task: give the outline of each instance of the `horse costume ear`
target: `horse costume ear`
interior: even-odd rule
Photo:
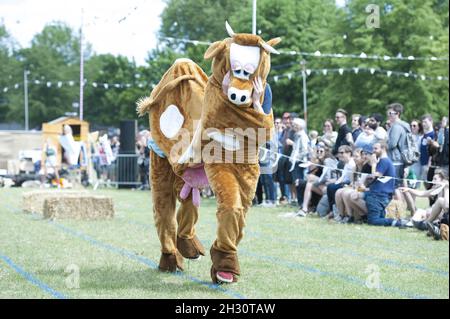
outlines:
[[[266,42],[266,43],[272,47],[276,46],[277,44],[281,42],[281,38],[279,37],[275,38],[274,38]]]
[[[213,43],[212,43],[205,53],[204,56],[205,59],[210,59],[216,57],[219,53],[225,49],[226,43],[223,41],[217,41]]]
[[[269,53],[276,54],[280,54],[279,52],[272,47],[272,45],[274,45],[278,44],[281,40],[281,38],[275,38],[268,41],[269,42],[265,42],[262,40],[260,41],[260,45],[263,49]]]

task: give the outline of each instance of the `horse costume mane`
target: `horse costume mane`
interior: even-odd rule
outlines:
[[[199,189],[208,183],[216,195],[218,225],[217,238],[210,250],[212,263],[211,276],[213,282],[235,282],[240,271],[236,248],[242,237],[246,214],[253,198],[259,174],[258,148],[269,140],[273,129],[273,112],[266,114],[261,107],[264,99],[264,91],[270,68],[270,53],[279,53],[272,47],[281,42],[279,37],[266,42],[260,36],[249,34],[236,34],[226,22],[229,38],[212,43],[204,55],[204,59],[212,59],[212,75],[208,78],[201,68],[190,59],[179,59],[170,67],[149,96],[138,101],[138,112],[141,116],[148,113],[153,142],[148,144],[158,149],[151,152],[151,183],[155,223],[162,247],[162,253],[159,268],[164,271],[175,271],[183,268],[183,258],[195,259],[206,253],[196,235],[195,227],[198,217]],[[176,198],[182,204],[175,216]]]

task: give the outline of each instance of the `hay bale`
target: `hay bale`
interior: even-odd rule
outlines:
[[[44,218],[55,219],[65,219],[88,220],[110,219],[114,217],[114,208],[112,198],[107,196],[90,195],[82,195],[74,196],[72,195],[60,197],[49,197],[44,200]]]
[[[39,190],[23,193],[22,198],[22,207],[25,213],[32,213],[43,214],[44,208],[44,201],[48,198],[68,196],[77,196],[87,194],[89,193],[86,191],[82,191],[60,190]]]

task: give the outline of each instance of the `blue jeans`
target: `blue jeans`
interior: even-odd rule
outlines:
[[[405,178],[404,173],[405,166],[402,164],[394,164],[396,178],[398,178],[395,181],[395,188],[402,187],[403,185],[403,180],[399,180]],[[420,177],[416,177],[419,179],[420,179]]]
[[[269,201],[275,202],[275,185],[274,183],[272,174],[262,174],[260,175],[262,184],[264,189],[264,192],[266,196],[266,200],[271,200]]]
[[[344,183],[340,183],[338,184],[332,183],[327,186],[327,193],[329,205],[329,206],[332,211],[332,208],[335,203],[335,197],[336,193],[339,189],[343,188],[345,184]]]
[[[391,201],[392,195],[384,193],[379,193],[365,192],[365,200],[368,212],[367,214],[368,224],[376,226],[392,226],[394,219],[389,218],[385,218],[385,209]]]

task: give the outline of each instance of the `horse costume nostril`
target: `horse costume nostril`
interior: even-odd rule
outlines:
[[[236,94],[232,93],[234,94],[230,94],[232,95],[230,96],[232,100],[236,100]]]
[[[240,100],[241,102],[245,102],[247,98],[246,96],[242,96]]]

